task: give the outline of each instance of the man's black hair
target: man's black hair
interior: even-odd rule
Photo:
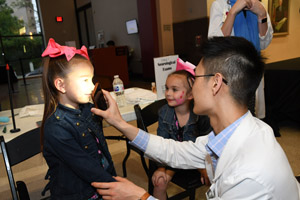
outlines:
[[[263,59],[260,54],[255,48],[252,43],[245,39],[240,37],[235,37],[231,36],[229,37],[213,37],[204,42],[201,49],[202,55],[203,66],[206,74],[210,74],[221,73],[228,82],[231,94],[235,100],[239,103],[243,105],[247,105],[249,101],[254,94],[262,78],[264,70],[264,64]]]

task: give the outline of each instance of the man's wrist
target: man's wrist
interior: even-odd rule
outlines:
[[[267,22],[267,15],[266,11],[262,13],[257,16],[258,20],[259,21],[257,22],[262,24]]]
[[[264,12],[262,13],[261,13],[257,15],[259,21],[260,20],[267,18],[267,14],[268,13]]]
[[[262,24],[267,22],[267,17],[261,19],[259,18],[258,17],[258,22]]]
[[[126,136],[130,141],[134,140],[134,139],[137,135],[139,130],[138,128],[132,125],[127,123],[126,121],[122,119],[118,122],[117,123],[115,127],[116,128]]]
[[[148,198],[149,196],[150,198],[150,194],[147,192],[143,194],[138,200],[147,200]]]

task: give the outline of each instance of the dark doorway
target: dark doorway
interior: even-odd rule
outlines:
[[[96,40],[94,27],[93,14],[92,10],[91,3],[89,3],[85,5],[78,8],[77,7],[78,24],[80,35],[79,33],[80,41],[81,45],[85,45],[87,48],[91,46],[95,46],[96,48]]]

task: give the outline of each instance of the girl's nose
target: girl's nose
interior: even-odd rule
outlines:
[[[165,96],[169,96],[170,94],[170,90],[166,90],[165,92]]]
[[[95,86],[93,82],[92,81],[90,85],[91,89],[90,87],[91,91],[93,91]]]

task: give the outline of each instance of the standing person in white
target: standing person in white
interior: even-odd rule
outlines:
[[[144,151],[147,156],[158,161],[176,168],[192,169],[205,167],[212,185],[206,195],[208,199],[234,200],[238,199],[257,200],[271,199],[276,200],[300,200],[299,185],[288,162],[286,155],[277,141],[271,128],[261,120],[252,116],[247,107],[247,103],[255,91],[262,77],[264,65],[259,54],[250,42],[240,37],[216,37],[204,42],[201,50],[203,56],[195,71],[195,79],[192,89],[194,100],[194,113],[209,116],[213,131],[206,136],[198,137],[195,142],[178,142],[143,132],[135,127],[126,123],[121,117],[116,104],[108,92],[104,92],[109,104],[108,110],[104,111],[92,109],[94,113],[103,116],[108,123],[114,126],[131,140],[132,144]],[[115,177],[118,182],[110,183],[91,183],[103,197],[103,199],[155,199],[148,195],[144,189],[121,177]]]
[[[256,48],[258,52],[263,49],[267,48],[271,41],[273,36],[273,31],[270,18],[267,12],[262,3],[258,0],[215,0],[212,4],[210,10],[210,19],[209,24],[208,37],[219,36],[236,36],[243,37],[252,42]],[[256,92],[255,105],[255,113],[258,118],[263,119],[265,116],[265,107],[264,84],[264,80],[263,77]]]

